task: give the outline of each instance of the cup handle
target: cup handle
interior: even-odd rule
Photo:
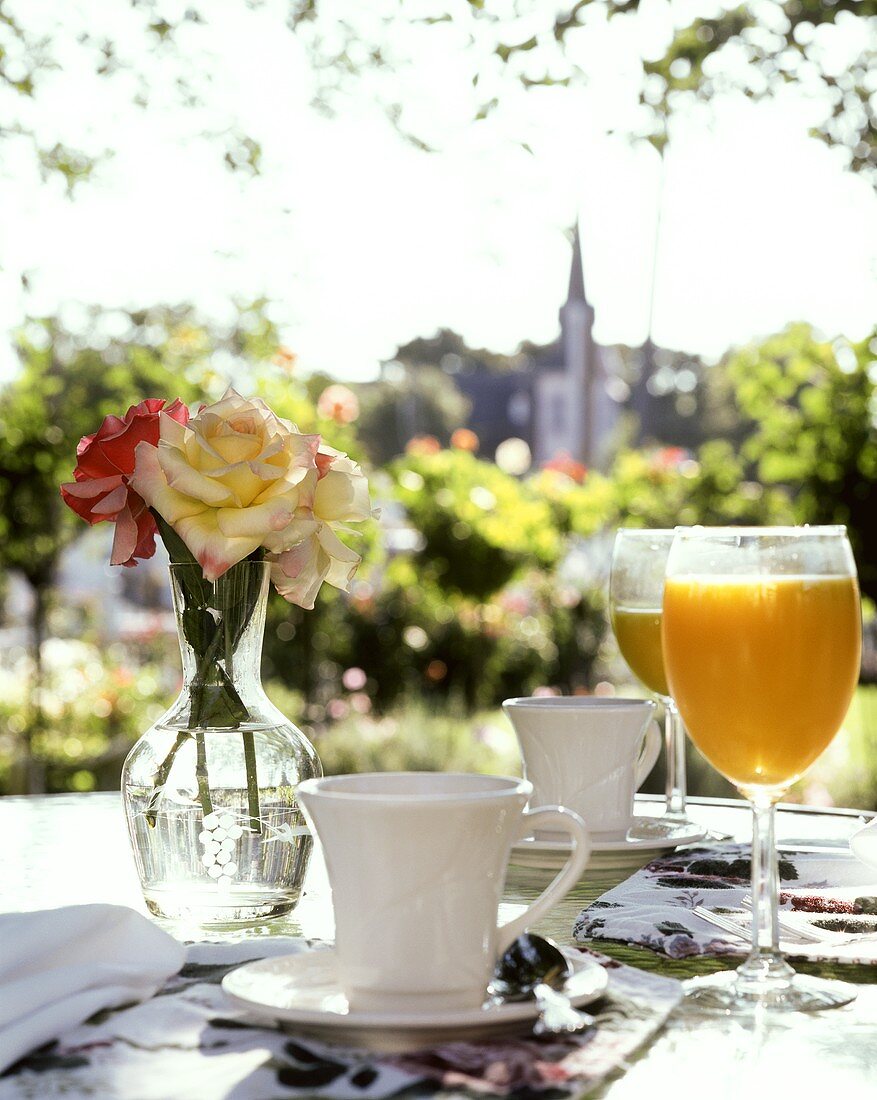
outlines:
[[[656,764],[661,749],[662,739],[660,728],[656,720],[652,719],[644,737],[640,756],[636,766],[636,789],[640,787]]]
[[[574,811],[561,807],[548,807],[525,811],[522,816],[517,838],[531,835],[535,827],[566,832],[572,841],[572,849],[565,865],[537,899],[519,916],[498,928],[497,955],[502,955],[511,943],[533,923],[542,917],[572,889],[585,869],[590,854],[591,842],[584,821]]]

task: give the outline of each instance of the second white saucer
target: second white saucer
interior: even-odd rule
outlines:
[[[707,830],[699,825],[669,825],[660,817],[651,818],[637,815],[634,819],[630,834],[624,838],[608,840],[594,838],[587,870],[636,870],[659,854],[670,851],[680,846],[695,843],[706,836]],[[511,863],[527,867],[552,869],[561,867],[568,857],[569,843],[559,839],[555,841],[537,840],[529,836],[516,843],[512,850]]]

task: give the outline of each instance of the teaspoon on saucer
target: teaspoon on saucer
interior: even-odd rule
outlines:
[[[570,1002],[567,981],[574,980],[571,962],[552,941],[532,933],[524,933],[516,939],[498,960],[490,987],[493,995],[507,1002],[535,999],[539,1008],[539,1015],[533,1029],[535,1035],[573,1033],[584,1030],[595,1023],[595,1017],[574,1008]]]

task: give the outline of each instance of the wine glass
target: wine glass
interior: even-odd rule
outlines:
[[[690,824],[686,809],[685,730],[670,691],[664,667],[661,634],[663,590],[667,558],[674,536],[674,529],[620,529],[615,538],[610,577],[610,619],[621,653],[631,670],[650,692],[659,698],[665,709],[666,778],[666,806],[664,819],[675,826]]]
[[[795,974],[778,949],[777,880],[774,828],[775,804],[826,748],[841,726],[858,680],[861,652],[861,616],[855,564],[844,526],[785,528],[678,528],[669,554],[663,606],[663,650],[668,682],[692,739],[703,755],[749,799],[753,810],[752,877],[752,952],[738,969],[687,982],[686,997],[705,1010],[749,1014],[754,1009],[813,1010],[846,1004],[857,995],[854,986]]]

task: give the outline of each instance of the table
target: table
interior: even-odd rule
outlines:
[[[768,1023],[758,1018],[750,1024],[690,1017],[680,1008],[652,1044],[639,1055],[627,1072],[590,1095],[607,1100],[683,1100],[686,1096],[719,1100],[780,1094],[806,1098],[828,1095],[856,1098],[877,1095],[877,983],[877,967],[824,966],[802,963],[799,969],[862,983],[857,1002],[840,1010]],[[119,794],[113,793],[0,798],[0,912],[91,902],[124,904],[145,912],[129,849]],[[315,853],[305,886],[305,896],[294,914],[255,926],[249,934],[306,936],[315,939],[331,939],[333,929],[330,897],[322,859]],[[778,843],[817,841],[841,844],[871,816],[848,810],[783,807],[778,815]],[[607,873],[588,877],[535,929],[569,944],[573,922],[579,910],[625,876]],[[625,962],[667,975],[685,977],[726,967],[725,961],[708,959],[669,960],[644,949],[600,942],[599,949]],[[744,803],[728,800],[692,799],[690,815],[708,827],[748,840],[749,813]],[[544,873],[511,867],[501,914],[504,920],[521,911],[544,885]],[[173,927],[178,936],[194,931]]]

